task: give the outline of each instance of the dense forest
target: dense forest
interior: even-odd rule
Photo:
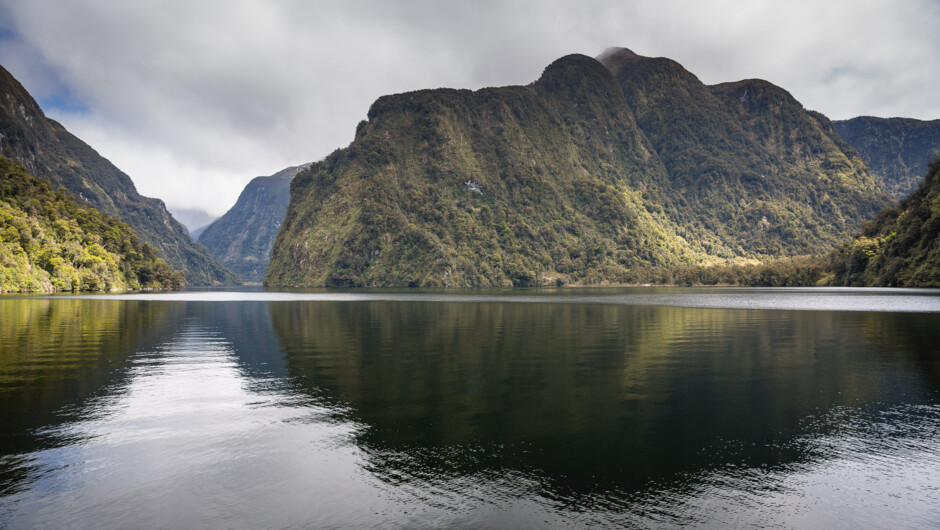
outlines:
[[[99,291],[148,288],[163,289],[181,287],[185,277],[183,272],[172,270],[150,245],[141,243],[135,232],[126,224],[94,209],[79,205],[64,189],[54,191],[50,182],[28,175],[24,168],[8,158],[0,156],[0,292],[43,291]]]
[[[931,162],[924,180],[913,193],[894,207],[883,210],[876,218],[865,225],[861,233],[834,253],[830,266],[831,276],[828,280],[832,285],[861,286],[920,286],[940,287],[940,158]]]
[[[772,262],[801,255],[826,253],[856,232],[861,224],[891,202],[855,151],[839,137],[826,117],[807,111],[784,90],[757,79],[708,87],[674,61],[642,57],[622,48],[604,54],[600,61],[576,54],[549,64],[540,79],[528,86],[464,90],[426,90],[378,98],[357,129],[354,142],[300,173],[291,185],[291,200],[272,253],[266,285],[289,286],[530,286],[559,284],[652,283],[674,271],[718,265]]]

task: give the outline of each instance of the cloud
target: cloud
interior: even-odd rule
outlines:
[[[854,2],[669,2],[636,1],[530,2],[349,1],[335,2],[220,0],[145,2],[86,0],[53,3],[24,0],[5,0],[0,12],[0,61],[32,91],[45,110],[131,175],[141,192],[180,207],[203,207],[222,214],[250,178],[321,157],[351,141],[356,125],[377,97],[389,93],[444,86],[470,88],[532,82],[550,61],[572,52],[594,55],[610,45],[626,46],[641,54],[674,58],[708,84],[760,76],[784,87],[807,106],[838,119],[862,114],[940,119],[940,103],[929,87],[940,86],[940,4],[933,0]]]

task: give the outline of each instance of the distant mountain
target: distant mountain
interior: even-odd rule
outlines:
[[[826,117],[807,111],[785,91],[765,81],[751,80],[708,87],[674,61],[641,57],[623,48],[607,50],[599,60],[574,54],[554,61],[531,86],[467,90],[428,90],[382,97],[373,104],[350,146],[337,151],[297,176],[265,281],[267,285],[434,286],[540,285],[547,283],[646,282],[652,269],[746,258],[768,258],[829,251],[890,201],[856,153],[835,133]]]
[[[236,277],[212,258],[204,247],[193,242],[186,233],[185,228],[170,215],[162,201],[141,196],[129,177],[54,120],[48,119],[25,89],[4,69],[0,66],[0,153],[21,163],[31,175],[51,181],[54,187],[64,187],[78,199],[102,212],[120,219],[132,227],[143,241],[153,245],[171,267],[185,270],[187,283],[197,285],[237,282]]]
[[[837,132],[855,149],[890,194],[896,198],[905,197],[915,190],[927,171],[929,162],[940,155],[940,120],[927,121],[905,118],[858,117],[849,120],[833,122]]]
[[[290,183],[299,171],[308,168],[310,163],[287,168],[271,176],[254,178],[243,190],[234,206],[221,217],[201,230],[198,241],[206,246],[214,257],[241,277],[244,281],[260,283],[264,279],[274,240],[287,208],[290,192]]]
[[[190,236],[194,241],[198,241],[201,236],[202,232],[216,219],[213,219],[210,223],[199,227],[194,229],[190,231]]]
[[[930,163],[924,180],[912,194],[901,201],[896,207],[885,209],[872,221],[866,224],[861,234],[842,247],[835,254],[830,267],[832,274],[828,282],[833,285],[858,286],[885,286],[940,287],[940,157]]]
[[[184,208],[170,207],[168,210],[176,220],[183,224],[194,241],[198,241],[198,235],[196,231],[200,231],[213,222],[217,218],[204,210],[193,208]]]
[[[141,244],[135,232],[126,224],[90,208],[82,207],[65,191],[54,191],[48,181],[30,176],[20,164],[0,155],[0,292],[43,291],[100,291],[147,288],[178,288],[182,285],[183,273],[171,269],[148,244]]]

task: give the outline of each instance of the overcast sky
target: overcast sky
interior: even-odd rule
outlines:
[[[552,60],[573,52],[595,56],[608,46],[625,46],[642,55],[671,57],[709,84],[758,77],[786,88],[807,107],[837,120],[862,115],[940,119],[940,0],[870,1],[627,1],[346,1],[200,0],[138,1],[116,0],[0,0],[0,63],[24,84],[45,111],[131,176],[142,194],[162,198],[171,207],[201,207],[218,216],[233,204],[244,185],[254,176],[271,174],[287,166],[317,160],[349,142],[372,102],[383,94],[435,87],[475,88],[532,82]]]

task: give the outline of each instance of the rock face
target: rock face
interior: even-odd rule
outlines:
[[[866,167],[824,116],[807,111],[785,91],[759,79],[708,87],[672,60],[644,58],[624,49],[610,49],[597,60],[576,54],[557,60],[532,85],[478,90],[428,90],[383,97],[374,103],[351,144],[300,173],[291,185],[291,200],[272,254],[265,284],[287,286],[452,286],[539,285],[554,282],[643,282],[651,269],[742,258],[766,258],[828,251],[890,202]]]
[[[859,154],[888,192],[895,198],[905,197],[915,190],[927,171],[929,162],[940,155],[940,120],[927,121],[905,118],[858,117],[849,120],[833,122],[836,130]]]
[[[54,187],[64,187],[80,201],[102,212],[122,220],[132,227],[143,241],[152,245],[171,267],[185,271],[187,284],[204,285],[237,282],[236,277],[213,259],[205,248],[190,239],[184,227],[171,216],[162,201],[141,196],[129,177],[54,120],[48,119],[25,89],[4,69],[0,67],[0,153],[20,163],[34,176],[51,181]]]
[[[311,165],[306,164],[287,168],[271,176],[254,178],[245,188],[232,208],[221,217],[201,230],[198,241],[206,246],[215,258],[247,282],[260,283],[264,279],[275,237],[280,226],[287,208],[290,192],[290,183],[298,172]]]
[[[895,207],[883,210],[873,221],[866,223],[862,232],[834,254],[830,268],[832,274],[829,280],[830,285],[866,286],[940,287],[940,157],[930,163],[925,178],[914,192]]]

